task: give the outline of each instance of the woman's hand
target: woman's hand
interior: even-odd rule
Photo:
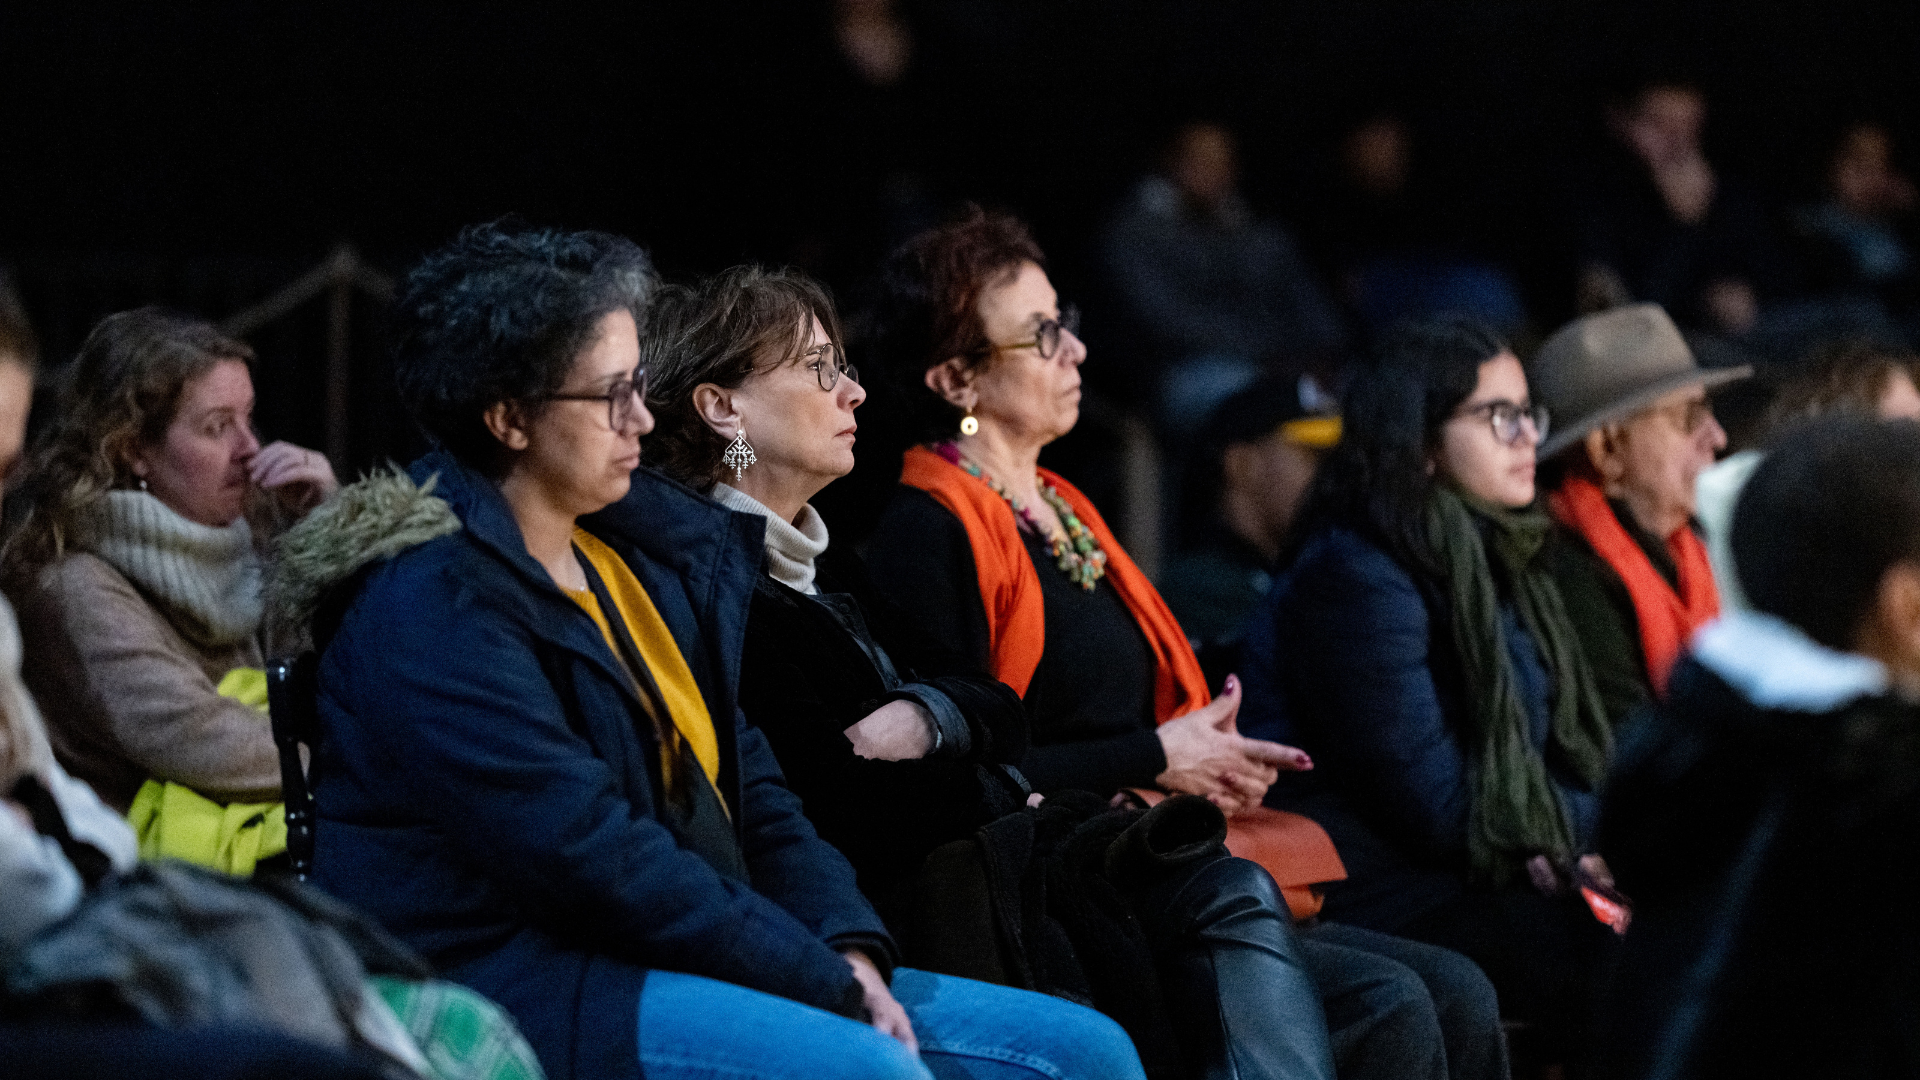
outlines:
[[[874,760],[895,761],[920,759],[931,752],[934,744],[934,720],[918,702],[903,699],[889,702],[846,729],[844,733],[858,756]]]
[[[1247,738],[1238,734],[1236,720],[1242,691],[1236,677],[1229,676],[1223,694],[1205,707],[1162,724],[1158,729],[1168,768],[1155,779],[1164,790],[1205,796],[1231,816],[1259,805],[1280,770],[1303,771],[1313,767],[1310,758],[1302,750],[1266,741]]]
[[[282,441],[278,441],[261,448],[248,464],[251,480],[257,487],[273,493],[290,509],[303,514],[317,505],[340,486],[324,454]]]
[[[864,1001],[871,1017],[870,1023],[877,1030],[899,1041],[911,1052],[917,1054],[918,1044],[906,1011],[891,994],[876,966],[865,952],[857,948],[850,948],[842,951],[864,993]]]

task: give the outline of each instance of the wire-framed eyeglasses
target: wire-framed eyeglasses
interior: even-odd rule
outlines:
[[[636,422],[648,389],[648,371],[641,367],[629,378],[618,380],[610,384],[604,392],[596,394],[558,393],[549,395],[543,400],[556,401],[604,401],[608,408],[608,419],[610,430],[621,431]]]
[[[813,373],[822,391],[833,391],[842,375],[853,382],[859,383],[858,369],[847,361],[844,353],[831,343],[824,343],[808,350],[802,357],[805,367]]]
[[[1519,443],[1528,429],[1532,431],[1536,442],[1545,441],[1551,423],[1548,411],[1544,405],[1498,400],[1459,410],[1456,417],[1486,417],[1495,440],[1503,445],[1512,446]]]
[[[1002,344],[988,343],[975,350],[975,355],[989,355],[1026,348],[1035,348],[1042,360],[1052,360],[1060,350],[1063,331],[1077,336],[1080,328],[1080,311],[1073,303],[1061,306],[1061,313],[1059,319],[1044,319],[1038,324],[1034,337],[1026,341]]]

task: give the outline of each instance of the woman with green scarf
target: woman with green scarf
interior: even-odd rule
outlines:
[[[1326,917],[1459,950],[1478,961],[1500,992],[1503,1015],[1533,1021],[1553,1059],[1580,1056],[1587,986],[1606,932],[1581,900],[1580,884],[1607,884],[1607,871],[1592,849],[1598,794],[1613,740],[1586,661],[1540,555],[1551,521],[1535,500],[1535,449],[1546,433],[1547,416],[1531,402],[1522,364],[1496,335],[1475,323],[1456,321],[1408,329],[1389,341],[1373,366],[1357,375],[1345,404],[1345,435],[1319,473],[1286,568],[1245,634],[1243,733],[1301,747],[1313,755],[1316,770],[1282,777],[1267,802],[1308,814],[1333,836],[1350,876],[1327,889]]]

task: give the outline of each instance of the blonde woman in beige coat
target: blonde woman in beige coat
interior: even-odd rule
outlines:
[[[52,748],[63,765],[124,814],[148,779],[176,783],[221,804],[278,801],[280,782],[277,757],[260,701],[261,679],[234,672],[261,668],[261,565],[249,516],[303,514],[338,485],[324,456],[283,442],[261,447],[252,429],[251,349],[201,322],[143,308],[110,316],[92,331],[71,368],[52,428],[36,447],[20,485],[28,515],[5,547],[4,564],[26,637],[26,678],[46,717]]]

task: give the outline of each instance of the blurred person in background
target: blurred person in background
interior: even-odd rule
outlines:
[[[1664,691],[1668,673],[1694,631],[1718,614],[1719,600],[1707,551],[1694,518],[1697,479],[1727,442],[1707,396],[1708,389],[1750,376],[1751,369],[1701,369],[1673,321],[1655,304],[1638,304],[1576,319],[1550,337],[1533,360],[1531,377],[1539,402],[1554,419],[1555,430],[1540,447],[1546,503],[1560,527],[1548,560],[1613,725],[1623,722],[1635,707]]]
[[[45,708],[54,749],[64,765],[118,811],[132,813],[145,855],[173,855],[241,874],[284,847],[279,760],[265,714],[260,537],[249,517],[269,523],[309,511],[338,486],[324,455],[280,441],[262,447],[253,430],[252,350],[207,323],[149,308],[109,316],[91,332],[65,376],[58,412],[33,452],[19,484],[27,515],[6,544],[4,563],[26,635],[26,678]]]
[[[1920,883],[1913,838],[1920,833],[1920,457],[1920,425],[1848,415],[1816,419],[1781,437],[1747,483],[1734,512],[1731,545],[1750,606],[1704,628],[1673,674],[1668,695],[1624,738],[1605,798],[1601,845],[1636,910],[1601,997],[1600,1075],[1607,1078],[1893,1078],[1920,1075],[1915,1039],[1920,990],[1913,977],[1920,946],[1911,904]]]
[[[1144,329],[1157,422],[1173,438],[1186,438],[1220,401],[1278,363],[1294,372],[1323,370],[1346,346],[1346,334],[1335,305],[1285,229],[1255,216],[1239,190],[1239,156],[1233,133],[1215,122],[1194,121],[1181,126],[1167,143],[1159,171],[1142,179],[1101,235],[1101,256],[1107,277],[1131,319]]]
[[[1194,643],[1210,686],[1218,686],[1233,669],[1243,624],[1272,581],[1282,549],[1324,453],[1339,440],[1340,418],[1308,408],[1298,380],[1269,376],[1225,400],[1203,426],[1181,524],[1187,543],[1163,568],[1158,585],[1176,619]]]
[[[1916,259],[1914,241],[1916,194],[1914,182],[1895,164],[1893,135],[1885,126],[1868,120],[1846,125],[1832,145],[1823,173],[1824,200],[1798,210],[1793,221],[1805,249],[1814,287],[1870,297],[1882,303],[1911,341],[1920,329],[1920,259]]]
[[[1765,207],[1754,195],[1708,160],[1702,141],[1708,114],[1707,98],[1698,87],[1682,79],[1648,79],[1608,107],[1606,119],[1616,150],[1584,193],[1576,222],[1581,311],[1592,311],[1632,301],[1659,303],[1681,322],[1737,338],[1756,330],[1766,301],[1787,295],[1797,286],[1795,271],[1779,242]]]
[[[1278,815],[1261,813],[1261,801],[1278,773],[1312,769],[1312,759],[1294,747],[1242,736],[1236,725],[1242,691],[1232,675],[1213,696],[1185,632],[1084,495],[1036,462],[1043,446],[1070,431],[1079,419],[1080,370],[1088,349],[1068,325],[1037,245],[1017,219],[977,213],[909,241],[888,261],[873,350],[910,401],[923,444],[907,451],[900,485],[871,541],[867,560],[876,588],[932,637],[928,670],[986,672],[1020,693],[1029,719],[1031,747],[1018,766],[1037,793],[1076,789],[1107,797],[1129,789],[1200,795],[1248,822],[1234,827],[1275,841],[1261,860],[1279,878],[1340,872],[1324,829],[1296,817],[1298,844],[1280,840]],[[1304,956],[1319,988],[1342,1075],[1504,1076],[1508,1061],[1487,977],[1459,954],[1324,920],[1303,930]],[[1319,912],[1312,901],[1294,909],[1303,919]]]
[[[1270,803],[1312,817],[1332,834],[1349,874],[1326,888],[1326,918],[1457,950],[1475,961],[1498,990],[1502,1015],[1530,1022],[1548,1061],[1575,1062],[1584,1055],[1589,982],[1608,934],[1570,886],[1606,874],[1593,845],[1599,786],[1611,756],[1612,728],[1543,554],[1553,522],[1536,504],[1534,453],[1547,424],[1520,363],[1500,338],[1481,323],[1452,320],[1404,329],[1385,342],[1373,366],[1357,374],[1344,405],[1342,439],[1323,462],[1304,511],[1297,550],[1248,625],[1241,668],[1247,685],[1241,720],[1250,736],[1295,744],[1313,755],[1314,771],[1290,773],[1273,786]]]
[[[5,277],[0,275],[0,491],[10,482],[22,458],[38,366],[39,344],[18,297]]]
[[[1920,388],[1916,388],[1915,375],[1920,358],[1888,351],[1867,342],[1838,343],[1817,354],[1806,371],[1788,380],[1778,392],[1762,424],[1762,443],[1802,420],[1829,414],[1848,414],[1891,419],[1920,419]],[[1734,566],[1731,545],[1731,524],[1740,491],[1765,455],[1764,449],[1750,448],[1731,455],[1703,471],[1696,481],[1696,517],[1706,540],[1723,611],[1747,607]]]

